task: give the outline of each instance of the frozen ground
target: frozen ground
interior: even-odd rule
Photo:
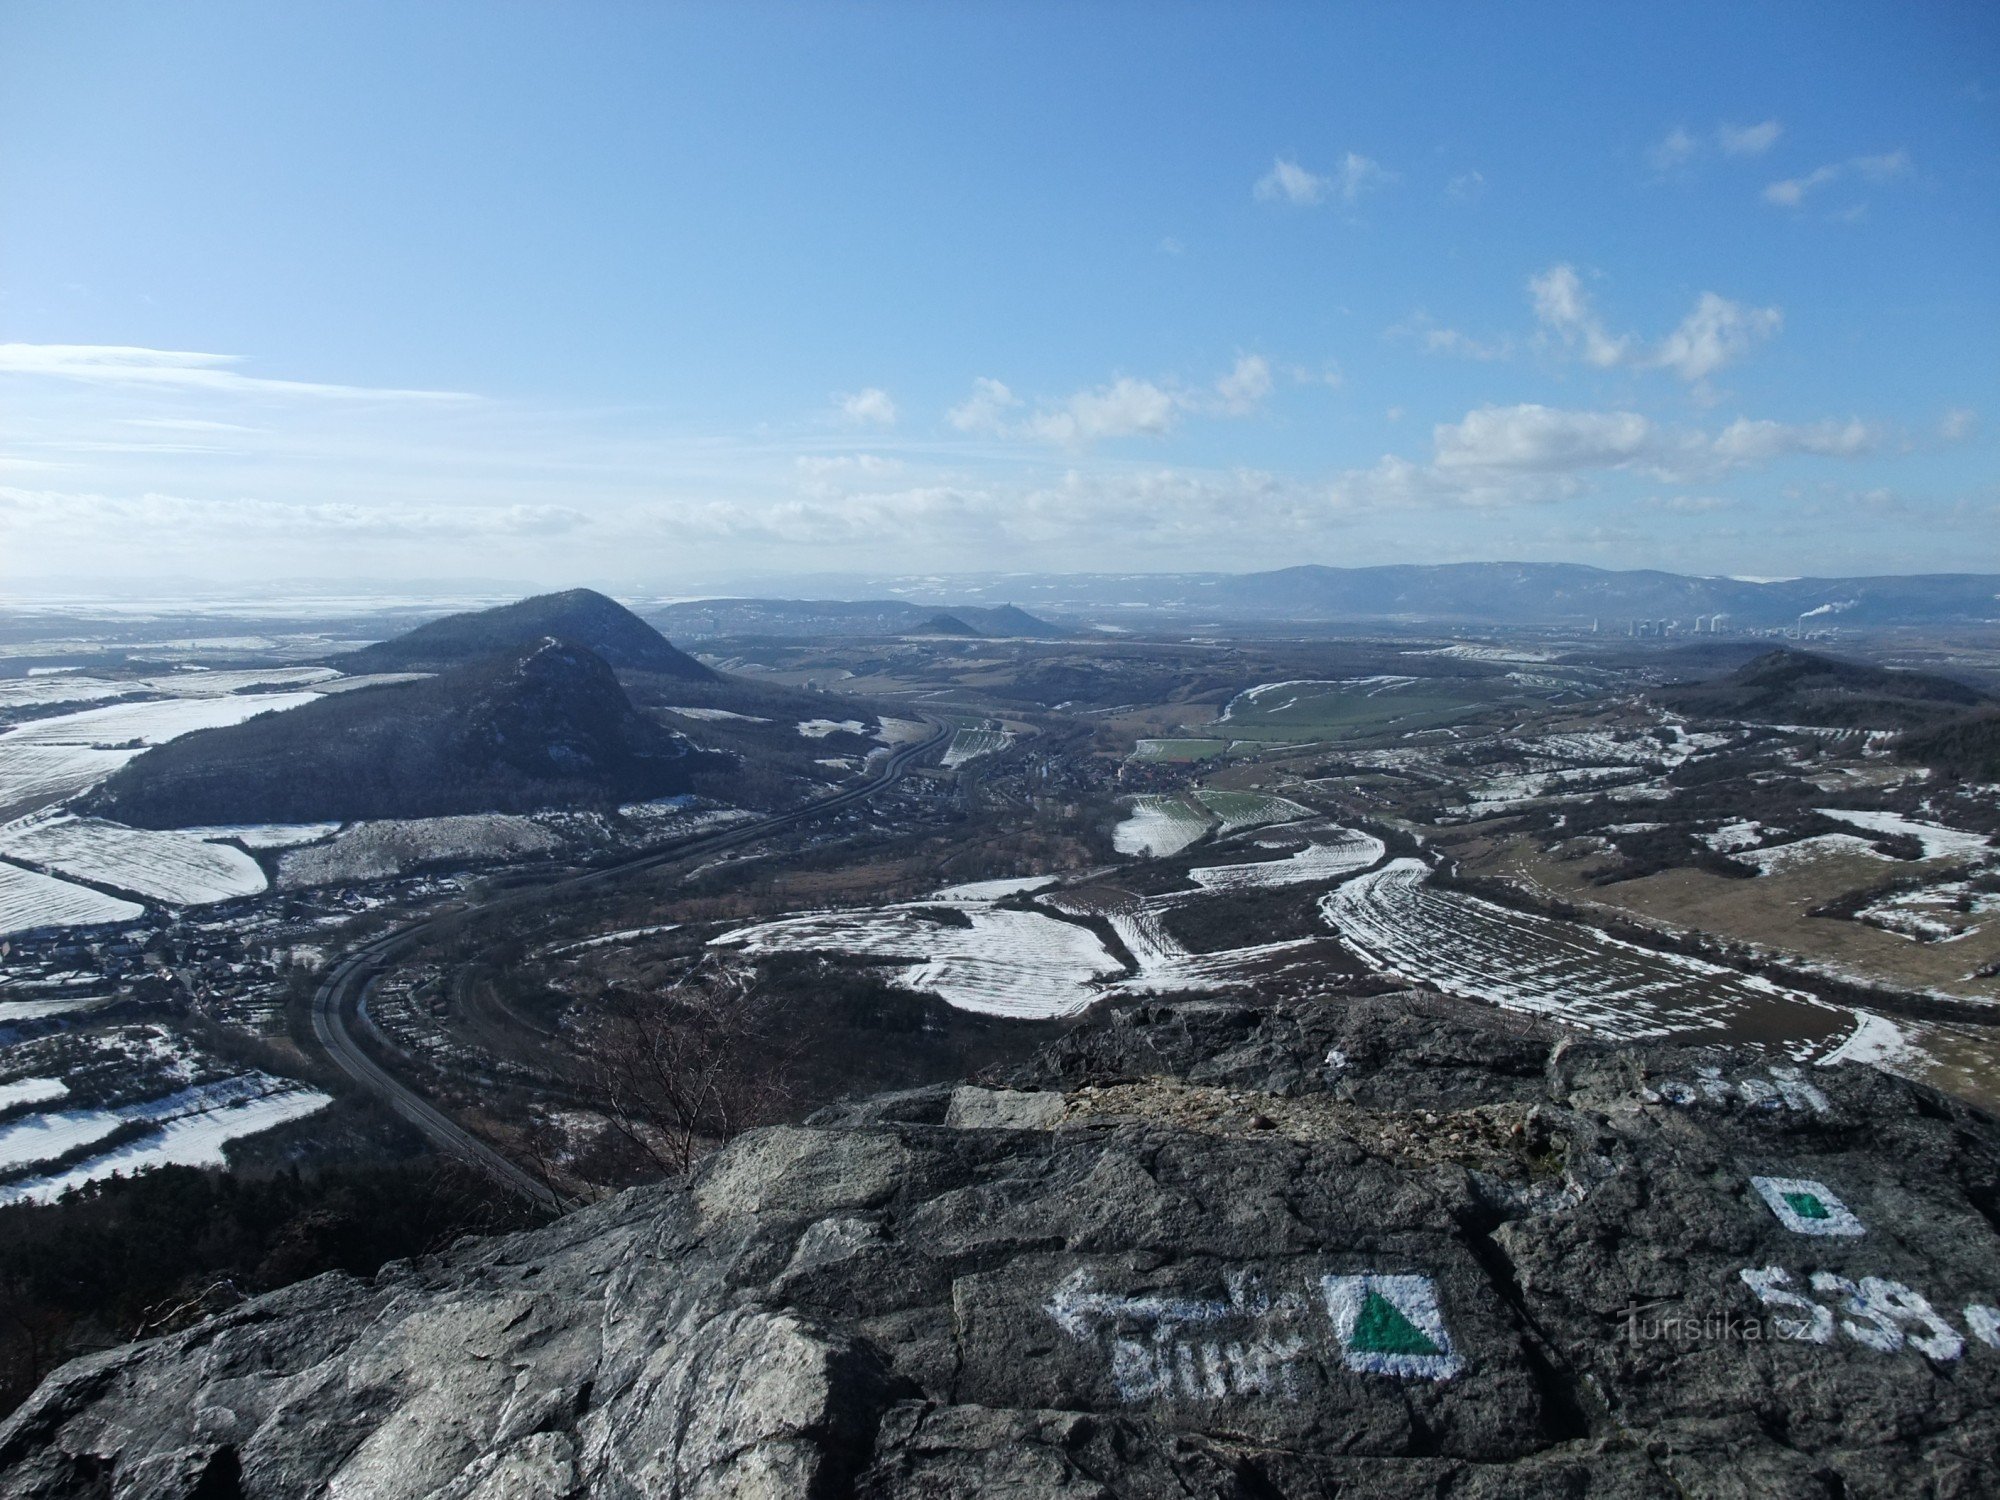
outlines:
[[[1113,831],[1113,846],[1117,853],[1138,857],[1162,858],[1178,853],[1204,836],[1211,827],[1211,817],[1206,811],[1180,796],[1142,794],[1133,797],[1131,810]]]
[[[283,849],[320,841],[337,833],[342,825],[338,821],[300,824],[259,824],[215,825],[178,830],[193,837],[209,841],[235,841],[252,850]]]
[[[144,914],[140,905],[85,887],[0,862],[0,937],[45,927],[72,926],[130,921]]]
[[[1867,830],[1878,835],[1904,835],[1916,838],[1923,844],[1925,859],[1964,855],[1975,856],[1993,852],[1992,842],[1987,836],[1911,819],[1888,811],[1820,808],[1819,812],[1825,817]]]
[[[884,972],[897,987],[935,994],[957,1009],[1036,1020],[1079,1013],[1100,997],[1094,982],[1123,971],[1094,931],[1043,914],[962,905],[971,927],[940,924],[923,916],[918,905],[811,914],[739,929],[711,940],[712,946],[739,947],[748,953],[835,952],[916,961]]]
[[[1029,876],[964,883],[934,891],[926,900],[950,903],[966,902],[985,904],[1013,895],[1039,890],[1055,882],[1055,876]]]
[[[714,708],[669,706],[660,711],[699,721],[717,722],[730,721],[753,723],[770,723],[770,718]]]
[[[1874,848],[1874,840],[1846,834],[1827,834],[1735,853],[1731,857],[1740,862],[1756,866],[1761,875],[1773,875],[1832,856],[1859,856],[1885,861],[1890,858]]]
[[[246,852],[184,833],[139,829],[105,821],[60,814],[35,817],[0,829],[0,855],[45,867],[52,872],[172,905],[198,905],[258,894],[268,886],[261,866]]]
[[[0,1185],[0,1204],[24,1201],[50,1202],[72,1187],[163,1165],[225,1166],[227,1143],[309,1115],[332,1101],[327,1095],[261,1074],[250,1074],[156,1099],[106,1110],[57,1112],[0,1128],[0,1167],[17,1167],[27,1162],[47,1161],[87,1146],[128,1123],[145,1122],[156,1126],[144,1135],[45,1175],[26,1177]],[[14,1135],[16,1129],[42,1120],[60,1122],[40,1134]],[[40,1147],[41,1155],[20,1154]]]
[[[836,721],[825,719],[811,719],[797,723],[798,734],[810,738],[825,738],[835,733],[862,734],[866,733],[866,724],[854,719]]]
[[[280,856],[278,886],[285,889],[384,879],[425,863],[459,860],[486,860],[554,852],[564,847],[565,839],[531,817],[505,814],[473,814],[425,819],[368,821],[352,826],[328,844],[292,850]]]
[[[1337,880],[1371,866],[1384,856],[1386,849],[1380,840],[1359,831],[1339,828],[1313,832],[1310,845],[1281,859],[1190,869],[1189,877],[1206,890],[1221,892],[1270,888]]]
[[[1322,912],[1345,943],[1374,964],[1439,988],[1628,1041],[1703,1030],[1771,1038],[1796,1057],[1811,1057],[1848,1028],[1848,1014],[1804,994],[1699,959],[1638,947],[1574,922],[1519,912],[1462,893],[1431,887],[1428,869],[1419,859],[1403,858],[1336,888],[1322,903]]]
[[[1013,734],[1003,731],[960,729],[954,735],[941,762],[944,769],[952,769],[982,756],[1003,751],[1013,743]]]

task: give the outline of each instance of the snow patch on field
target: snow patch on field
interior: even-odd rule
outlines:
[[[751,953],[834,952],[918,962],[890,971],[890,982],[911,991],[933,993],[955,1008],[989,1014],[1038,1019],[1074,1015],[1099,998],[1092,982],[1122,971],[1094,931],[1038,913],[966,907],[970,928],[943,925],[922,916],[919,905],[804,915],[732,931],[710,940],[713,946],[735,946]]]
[[[235,841],[255,850],[289,848],[320,841],[337,833],[342,825],[339,821],[299,824],[250,824],[201,826],[178,831],[211,842]]]
[[[981,756],[1005,751],[1013,742],[1013,733],[1004,731],[961,729],[956,732],[941,762],[942,768],[953,769]]]
[[[1911,819],[1897,813],[1885,811],[1819,808],[1820,815],[1882,835],[1903,835],[1916,838],[1922,843],[1926,859],[1954,856],[1986,854],[1993,848],[1987,836]]]
[[[70,1090],[64,1080],[48,1077],[27,1077],[0,1085],[0,1109],[50,1102],[66,1096]]]
[[[670,922],[615,931],[552,947],[545,951],[552,957],[598,947],[622,944],[677,930],[683,924]]]
[[[921,742],[929,737],[932,732],[930,725],[924,722],[884,716],[878,719],[878,727],[875,737],[886,745],[895,746]]]
[[[286,889],[389,878],[415,865],[439,861],[500,859],[558,851],[565,842],[558,834],[528,816],[501,814],[470,814],[425,819],[372,821],[356,824],[326,845],[294,850],[281,856],[277,885]]]
[[[1386,852],[1385,844],[1372,836],[1355,830],[1336,829],[1324,834],[1315,834],[1312,844],[1283,859],[1250,863],[1196,868],[1189,871],[1190,878],[1207,891],[1232,891],[1289,886],[1341,879],[1375,864]]]
[[[1045,875],[1007,878],[965,883],[939,889],[926,898],[928,901],[952,903],[967,902],[981,904],[993,902],[1009,896],[1040,890],[1054,883],[1057,877]]]
[[[0,937],[47,927],[64,927],[130,921],[143,915],[144,907],[95,890],[0,862]]]
[[[113,750],[77,745],[51,745],[15,742],[12,735],[0,735],[0,806],[75,796],[104,780],[142,752],[140,747]]]
[[[45,867],[54,872],[172,905],[199,905],[262,893],[268,886],[260,865],[242,850],[176,832],[131,828],[117,823],[60,814],[31,819],[0,829],[0,854]]]
[[[865,733],[866,727],[861,721],[852,719],[837,721],[826,719],[810,719],[798,723],[797,732],[806,738],[823,739],[835,733],[845,733],[859,735]]]
[[[695,720],[715,722],[732,721],[750,723],[771,723],[770,718],[714,708],[669,706],[660,711]]]
[[[1117,853],[1139,857],[1163,858],[1178,853],[1204,836],[1212,825],[1208,813],[1179,796],[1143,794],[1132,797],[1132,809],[1113,831],[1113,847]]]
[[[116,747],[137,743],[151,747],[198,730],[233,725],[267,712],[284,711],[317,700],[319,692],[297,691],[123,703],[30,722],[0,736],[0,760],[8,749],[29,744]]]
[[[1908,1060],[1913,1051],[1902,1029],[1887,1017],[1869,1011],[1858,1011],[1856,1028],[1839,1046],[1819,1060],[1821,1065],[1828,1066],[1846,1062],[1864,1063],[1888,1069]]]
[[[49,1202],[80,1185],[164,1165],[222,1166],[227,1164],[226,1144],[312,1114],[331,1102],[330,1096],[311,1089],[288,1085],[265,1075],[249,1075],[105,1113],[116,1115],[120,1125],[131,1119],[158,1122],[157,1130],[54,1174],[30,1178],[0,1186],[0,1204],[26,1201]],[[92,1135],[77,1144],[101,1138]]]
[[[110,1003],[112,997],[99,995],[67,995],[40,999],[0,1000],[0,1025],[40,1019],[56,1015],[78,1014],[102,1008]]]
[[[1847,834],[1829,834],[1806,838],[1783,844],[1742,851],[1732,856],[1736,860],[1756,866],[1762,876],[1774,875],[1826,858],[1843,855],[1855,855],[1880,860],[1890,858],[1874,848],[1874,841]]]
[[[1194,793],[1197,800],[1220,821],[1218,835],[1223,836],[1246,829],[1314,817],[1314,810],[1282,797],[1267,793],[1218,791],[1203,789]]]
[[[1515,911],[1475,897],[1429,886],[1429,868],[1415,858],[1402,858],[1337,888],[1322,901],[1321,912],[1347,945],[1376,965],[1446,991],[1537,1014],[1621,1040],[1637,1040],[1688,1031],[1726,1030],[1750,1014],[1780,1005],[1824,1010],[1829,1031],[1840,1013],[1811,996],[1703,960],[1627,944],[1576,922]],[[1787,1045],[1795,1056],[1810,1055],[1818,1043],[1803,1038]]]

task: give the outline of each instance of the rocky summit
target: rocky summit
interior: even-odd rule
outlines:
[[[1760,1051],[1599,1045],[1466,1014],[1434,996],[1411,992],[1303,1004],[1161,1003],[1109,1014],[1007,1078],[868,1100],[736,1139],[683,1186],[636,1189],[530,1233],[482,1241],[363,1280],[327,1276],[239,1305],[182,1332],[75,1362],[56,1373],[0,1431],[0,1495],[29,1497],[866,1497],[1679,1496],[1834,1497],[1991,1494],[2000,1437],[2000,1127],[1937,1093],[1861,1065],[1801,1070]]]

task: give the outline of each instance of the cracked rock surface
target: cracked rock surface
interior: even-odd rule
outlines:
[[[742,1137],[708,1161],[688,1187],[640,1188],[529,1233],[475,1242],[364,1281],[326,1276],[238,1306],[188,1330],[64,1366],[0,1430],[0,1496],[528,1500],[532,1497],[860,1497],[1683,1496],[1832,1497],[1993,1494],[2000,1439],[2000,1127],[1937,1093],[1861,1066],[1799,1071],[1752,1050],[1613,1047],[1538,1034],[1413,993],[1305,1004],[1157,1003],[1107,1015],[999,1084],[882,1096]]]

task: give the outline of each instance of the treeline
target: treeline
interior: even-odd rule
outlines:
[[[440,1251],[462,1235],[521,1227],[531,1222],[528,1211],[459,1166],[429,1161],[244,1178],[227,1172],[172,1166],[84,1187],[49,1205],[26,1203],[0,1208],[0,1411],[13,1410],[53,1368],[71,1357],[123,1341],[173,1330],[251,1295],[329,1271],[371,1275],[388,1261]]]

